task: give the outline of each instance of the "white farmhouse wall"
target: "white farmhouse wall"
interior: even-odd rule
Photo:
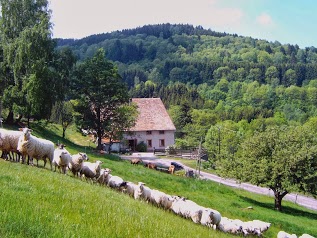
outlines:
[[[148,151],[153,151],[155,147],[155,149],[164,149],[170,145],[174,145],[175,141],[174,135],[175,131],[164,131],[164,134],[160,133],[160,131],[151,131],[150,135],[149,132],[145,131],[137,131],[132,134],[134,135],[124,135],[125,140],[136,140],[136,144],[138,144],[143,141],[143,142],[147,144],[148,146]],[[164,145],[162,145],[162,140],[164,141]],[[151,140],[151,146],[148,145]]]

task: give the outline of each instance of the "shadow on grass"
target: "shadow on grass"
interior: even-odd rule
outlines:
[[[280,211],[280,213],[297,216],[301,216],[303,217],[317,220],[317,214],[312,212],[300,210],[293,207],[287,206],[283,206],[282,204],[282,211]],[[272,210],[274,210],[274,198],[272,198],[272,203],[260,202],[253,199],[241,196],[239,196],[241,199],[249,203],[250,204],[254,204],[252,205],[256,206]],[[283,201],[282,202],[283,204]]]

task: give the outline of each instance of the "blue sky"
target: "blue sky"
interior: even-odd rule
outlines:
[[[176,23],[191,24],[195,26],[199,25],[217,31],[231,33],[236,33],[243,36],[249,36],[274,42],[278,41],[283,44],[297,44],[301,48],[312,46],[317,47],[317,33],[315,25],[317,24],[317,0],[159,0],[81,0],[50,0],[50,8],[52,11],[53,33],[53,37],[68,38],[80,38],[94,34],[109,32],[117,30],[128,29],[150,24],[171,23]]]

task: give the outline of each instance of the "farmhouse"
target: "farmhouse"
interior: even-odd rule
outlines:
[[[166,147],[174,144],[174,136],[176,129],[172,121],[167,112],[165,107],[160,98],[133,98],[132,102],[136,103],[138,107],[139,115],[137,119],[136,124],[129,132],[124,135],[124,139],[127,140],[128,146],[133,150],[135,150],[137,145],[143,141],[147,146],[147,151],[152,151],[155,149],[165,149]]]

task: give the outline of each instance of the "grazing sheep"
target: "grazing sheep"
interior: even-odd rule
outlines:
[[[3,158],[6,160],[8,160],[8,156],[9,156],[11,161],[14,161],[14,157],[12,156],[11,158],[10,152],[16,153],[16,162],[20,161],[19,160],[20,153],[19,152],[17,149],[19,139],[22,134],[20,131],[15,131],[3,129],[0,129],[0,150],[2,150],[2,154],[1,158]]]
[[[117,176],[111,176],[108,181],[108,184],[107,185],[111,188],[119,190],[123,190],[127,183],[127,182],[122,179],[121,177]]]
[[[100,174],[101,167],[102,161],[98,161],[100,160],[97,161],[93,163],[89,162],[83,162],[82,167],[80,171],[80,176],[83,177],[97,180],[95,179],[99,178]]]
[[[44,169],[46,165],[46,159],[48,158],[50,163],[51,171],[52,169],[52,163],[54,155],[54,145],[51,141],[39,138],[36,137],[31,135],[32,130],[27,128],[21,128],[19,129],[23,132],[19,139],[17,149],[21,154],[22,156],[22,162],[24,162],[27,155],[32,159],[35,158],[37,161],[37,167],[38,165],[38,160],[41,160],[40,159],[44,161]]]
[[[165,193],[158,190],[152,189],[151,191],[150,202],[154,205],[158,206],[159,207],[161,206],[163,197],[167,195]]]
[[[147,166],[149,169],[156,169],[157,168],[156,164],[152,163],[148,163]]]
[[[178,197],[169,195],[167,194],[165,194],[161,199],[160,204],[163,209],[169,210],[171,207],[173,203]]]
[[[138,199],[138,189],[139,189],[138,185],[131,182],[126,182],[126,186],[125,184],[123,192],[127,194],[135,199]]]
[[[216,227],[220,230],[226,233],[237,234],[242,234],[243,232],[243,223],[242,221],[237,219],[233,220],[226,217],[222,217],[220,222],[218,226]]]
[[[107,185],[106,180],[106,178],[111,171],[110,169],[106,168],[107,169],[102,169],[100,170],[100,174],[98,178],[97,177],[97,182],[102,185]]]
[[[248,221],[243,223],[243,231],[244,235],[249,235],[249,234],[261,236],[264,231],[268,230],[271,224],[269,223],[258,220],[254,220],[252,221]]]
[[[174,174],[175,166],[174,165],[170,165],[168,169],[168,171],[170,174]]]
[[[283,231],[279,231],[277,235],[277,238],[297,238],[297,235],[293,234],[290,234]]]
[[[214,228],[215,229],[219,224],[221,220],[221,214],[217,211],[210,208],[204,208],[202,211],[202,215],[201,217],[200,224],[203,225]]]
[[[131,159],[131,164],[134,165],[139,165],[137,164],[142,163],[144,162],[140,159],[138,158],[135,158]]]
[[[62,144],[61,143],[54,151],[54,155],[53,162],[52,162],[55,167],[55,170],[54,170],[56,173],[56,168],[57,166],[59,170],[61,173],[61,169],[63,173],[66,174],[66,168],[67,168],[69,163],[72,159],[72,157],[70,153],[64,148],[66,146]]]
[[[182,204],[179,209],[179,212],[181,216],[185,218],[190,219],[195,223],[200,223],[201,218],[202,216],[202,212],[204,208],[204,207],[201,206],[190,200],[184,200]]]
[[[308,234],[304,234],[299,237],[300,238],[314,238],[314,237]]]
[[[145,186],[144,187],[145,183],[141,182],[139,182],[138,185],[138,187],[136,191],[134,197],[135,195],[135,199],[142,199],[148,202],[150,201],[151,195],[151,191],[152,191],[149,187]]]
[[[69,169],[73,174],[73,175],[78,177],[79,175],[79,173],[82,168],[83,163],[84,161],[88,161],[89,159],[86,153],[84,153],[80,152],[80,153],[73,155],[72,156],[71,161],[70,159],[68,167]]]

